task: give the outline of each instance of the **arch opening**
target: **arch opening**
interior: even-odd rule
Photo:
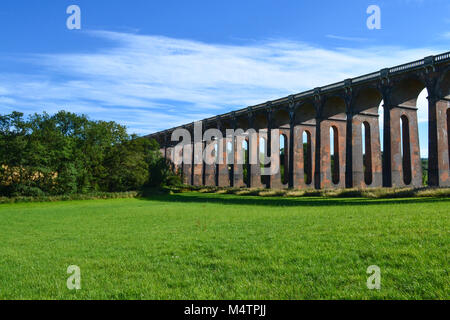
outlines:
[[[250,175],[249,156],[249,143],[248,139],[244,139],[242,143],[243,159],[243,181],[245,185],[245,186],[250,187]]]
[[[339,157],[339,151],[338,134],[338,130],[336,126],[332,126],[330,129],[330,156],[331,172],[332,180],[333,184],[338,184],[340,180]]]
[[[409,121],[408,116],[402,115],[400,119],[401,125],[401,150],[402,162],[403,180],[406,185],[410,184],[412,180],[411,158],[410,145],[410,136]]]
[[[304,130],[306,131],[303,131],[303,158],[304,164],[303,162],[304,168],[304,181],[306,185],[310,185],[312,182],[312,149],[311,138],[311,134],[308,130]]]
[[[262,137],[260,137],[259,140],[259,163],[261,175],[260,173],[260,181],[262,185],[265,185],[267,182],[266,176],[264,175],[265,165],[265,159],[267,152],[266,139]]]
[[[219,183],[219,155],[218,151],[219,147],[219,143],[218,139],[215,139],[214,152],[214,157],[215,159],[213,169],[214,167],[214,183],[217,187]]]
[[[229,140],[226,144],[226,164],[228,173],[228,177],[230,184],[231,186],[233,182],[233,170],[234,156],[233,143],[230,141]]]
[[[373,180],[372,164],[372,160],[371,137],[371,132],[370,125],[366,120],[362,125],[362,148],[363,162],[364,180],[366,185],[371,185]]]
[[[279,153],[280,159],[280,175],[281,183],[283,184],[287,184],[288,182],[288,171],[287,160],[286,162],[288,155],[287,156],[288,141],[287,136],[284,134],[280,134],[280,155]]]
[[[429,120],[428,91],[425,87],[418,96],[417,101],[417,121],[418,125],[419,145],[421,146],[420,153],[420,158],[422,169],[422,181],[423,185],[428,185],[428,163],[429,127]]]

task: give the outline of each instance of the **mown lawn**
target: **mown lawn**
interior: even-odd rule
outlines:
[[[450,199],[403,199],[381,200],[305,198],[265,198],[210,194],[188,193],[155,197],[150,199],[124,199],[0,205],[0,299],[449,299]],[[81,291],[69,291],[66,286],[68,275],[66,271],[69,265],[78,265],[81,269]],[[366,270],[371,264],[381,267],[381,290],[369,290],[366,285],[367,277]]]

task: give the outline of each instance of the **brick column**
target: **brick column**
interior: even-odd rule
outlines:
[[[352,151],[352,185],[357,188],[376,187],[382,187],[382,174],[381,151],[379,132],[379,127],[378,114],[360,113],[353,117],[352,136],[351,142],[353,146]],[[368,123],[370,130],[370,137],[365,136],[369,141],[369,150],[366,149],[366,167],[369,167],[371,174],[371,183],[366,185],[362,148],[365,143],[362,139],[362,125],[365,121]]]
[[[271,188],[276,189],[280,189],[288,187],[288,182],[283,184],[281,173],[281,165],[284,165],[285,174],[288,173],[289,167],[289,159],[290,129],[279,129],[280,135],[277,140],[280,141],[280,137],[283,135],[285,136],[287,141],[285,141],[284,149],[284,160],[281,164],[281,158],[280,153],[281,147],[280,143],[278,150],[275,150],[276,154],[272,155],[280,158],[279,165],[279,170],[275,171],[277,172],[271,176]],[[284,181],[284,176],[283,179]]]
[[[429,131],[428,136],[429,144],[428,153],[429,151],[428,162],[428,184],[431,186],[450,186],[449,145],[447,114],[449,107],[449,101],[441,100],[430,94],[428,100],[429,104],[429,114],[428,127]]]
[[[193,164],[193,186],[201,186],[203,183],[203,140],[202,142],[203,136],[203,126],[198,123],[194,123],[194,141]]]
[[[256,158],[256,164],[250,164],[250,187],[253,188],[259,188],[262,186],[261,181],[261,176],[260,157],[259,153],[260,149],[259,133],[256,134],[256,140],[255,138],[253,142],[251,138],[250,140],[249,147],[249,156],[250,154],[249,160],[250,162],[251,155]]]
[[[215,166],[216,166],[215,162],[211,164],[207,164],[204,158],[203,167],[203,185],[208,186],[215,186],[216,184],[215,173],[216,173]],[[205,149],[209,152],[205,152],[205,156],[209,158],[211,158],[210,153],[208,150],[213,147],[216,143],[216,141],[207,141],[209,142],[205,142]],[[214,158],[212,159],[208,159],[208,163],[215,160],[216,156],[214,151]]]
[[[295,125],[294,130],[294,137],[293,168],[293,188],[309,188],[314,187],[315,148],[315,125]],[[306,150],[307,154],[306,155],[304,151],[303,140],[303,134],[306,130],[310,135],[310,142],[311,140],[310,150]],[[309,156],[310,162],[310,168],[307,168],[310,173],[310,179],[311,183],[307,184],[305,181],[305,157]]]
[[[320,188],[345,188],[345,173],[346,165],[345,167],[346,153],[346,126],[347,128],[346,120],[341,120],[328,119],[320,121],[320,137],[321,141],[320,150]],[[334,144],[335,157],[334,162],[338,161],[339,174],[337,183],[333,183],[333,174],[331,170],[330,128],[336,127],[338,135],[337,143],[333,142]],[[336,152],[338,156],[336,158]]]
[[[193,175],[192,167],[193,155],[193,147],[192,143],[191,143],[184,145],[183,152],[183,182],[188,185],[192,185],[193,183],[192,179]]]
[[[228,168],[227,147],[227,139],[226,135],[223,130],[220,120],[218,122],[218,128],[222,133],[222,139],[219,139],[218,144],[222,146],[222,148],[223,158],[221,163],[217,164],[217,185],[220,187],[229,187],[230,185],[229,172]],[[220,152],[221,148],[218,148],[219,153]]]
[[[234,137],[233,142],[234,147],[233,153],[234,151],[233,180],[233,187],[237,188],[244,187],[245,187],[245,184],[243,178],[243,169],[244,151],[242,146],[243,138],[238,137]]]
[[[417,108],[408,106],[390,106],[390,135],[391,153],[392,183],[392,187],[403,187],[405,186],[418,187],[422,186],[422,168],[420,154],[417,115]],[[409,134],[408,146],[409,152],[402,157],[402,143],[401,139],[402,135],[402,129],[400,125],[400,120],[402,116],[406,116],[408,120]],[[405,161],[409,163],[411,170],[411,181],[409,184],[404,182],[405,178],[403,173],[405,165]]]

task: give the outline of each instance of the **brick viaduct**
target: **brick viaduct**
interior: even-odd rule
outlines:
[[[417,187],[422,186],[422,170],[419,144],[417,110],[416,102],[421,91],[427,88],[428,98],[429,186],[450,186],[449,148],[450,144],[450,52],[409,63],[340,82],[201,121],[203,129],[217,128],[224,134],[227,129],[241,128],[245,130],[252,128],[259,134],[257,150],[260,143],[267,145],[266,150],[270,155],[271,129],[278,128],[284,141],[284,155],[280,157],[285,169],[270,176],[261,176],[261,166],[245,163],[247,170],[244,178],[243,165],[184,163],[177,168],[182,173],[185,184],[217,186],[285,188],[331,188],[402,187],[406,186]],[[147,136],[156,140],[160,145],[166,158],[173,159],[174,147],[178,142],[170,141],[174,128]],[[383,110],[383,155],[381,151],[378,109],[381,103]],[[234,149],[224,145],[224,157],[236,155],[241,147],[234,142]],[[194,123],[180,127],[194,133]],[[265,141],[261,139],[265,131]]]

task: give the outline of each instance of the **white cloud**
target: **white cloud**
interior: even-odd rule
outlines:
[[[55,111],[65,109],[80,113],[87,113],[94,118],[116,121],[128,125],[131,131],[144,134],[186,123],[309,89],[378,70],[382,68],[410,61],[439,52],[428,48],[410,49],[391,47],[341,48],[330,50],[303,43],[283,40],[272,40],[249,45],[230,45],[212,44],[164,37],[102,31],[89,32],[93,36],[111,40],[115,47],[89,53],[33,55],[18,63],[30,64],[39,69],[39,74],[0,74],[0,105],[3,110],[16,110],[27,112]]]
[[[354,37],[342,36],[330,34],[325,36],[327,37],[327,38],[339,40],[347,41],[364,42],[369,40],[368,38]]]

